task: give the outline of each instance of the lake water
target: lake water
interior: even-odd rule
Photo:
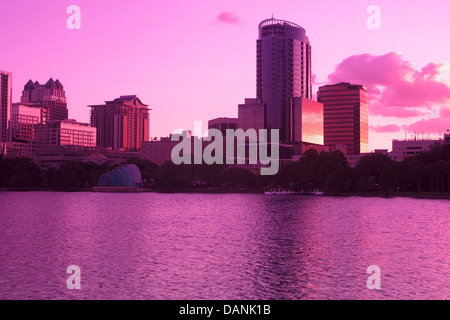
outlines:
[[[127,194],[36,192],[1,192],[0,197],[0,299],[288,299],[448,299],[450,295],[450,201],[401,198],[386,199],[382,198],[287,196],[249,194],[163,194],[151,193]],[[68,265],[78,265],[81,271],[81,290],[69,290],[66,285]],[[371,265],[379,266],[381,273],[381,289],[368,290],[366,269]]]

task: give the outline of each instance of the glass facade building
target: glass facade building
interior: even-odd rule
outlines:
[[[339,145],[345,145],[347,148],[347,154],[352,155],[368,152],[368,96],[366,86],[352,84],[343,82],[337,84],[324,86],[320,87],[317,96],[318,102],[322,103],[324,107],[324,144],[332,149]]]
[[[324,145],[324,122],[323,105],[315,101],[301,97],[296,97],[292,99],[292,141],[298,142],[302,142],[317,145]]]
[[[257,99],[266,104],[266,129],[280,129],[280,141],[292,141],[292,123],[290,106],[294,97],[304,97],[310,99],[312,95],[311,72],[311,47],[305,29],[291,22],[272,18],[263,21],[258,25],[259,33],[257,44]]]

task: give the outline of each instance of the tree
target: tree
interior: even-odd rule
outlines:
[[[423,163],[419,160],[415,158],[414,158],[408,168],[409,178],[411,178],[416,184],[416,190],[417,192],[421,192],[421,181],[423,176],[425,172],[425,169]]]
[[[381,174],[384,168],[391,166],[394,166],[394,162],[388,155],[384,154],[375,153],[375,154],[365,156],[360,159],[356,166],[357,175],[367,177],[368,183],[368,187],[373,190],[379,189]],[[386,171],[384,175],[387,175]]]
[[[23,157],[9,159],[11,158],[4,158],[0,159],[0,186],[10,188],[26,188],[26,189],[38,187],[41,183],[42,179],[42,176],[39,168],[31,159]]]
[[[380,176],[379,183],[381,191],[388,192],[391,190],[395,190],[397,186],[395,174],[394,165],[389,165],[385,167],[381,170]]]

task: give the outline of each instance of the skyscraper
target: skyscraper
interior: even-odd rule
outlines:
[[[292,97],[303,97],[311,100],[312,95],[311,72],[311,47],[305,29],[294,23],[272,18],[263,21],[258,25],[259,33],[257,44],[257,99],[266,104],[266,129],[279,129],[280,141],[292,141]]]
[[[327,85],[320,87],[317,96],[318,102],[322,103],[324,107],[324,144],[332,149],[339,145],[345,145],[347,148],[347,154],[352,155],[368,152],[368,96],[366,87],[359,85],[344,82],[332,85]]]
[[[58,79],[55,82],[51,77],[44,86],[37,81],[33,83],[31,79],[25,84],[21,99],[21,103],[32,103],[40,106],[46,109],[46,117],[42,121],[51,120],[64,120],[68,118],[67,102],[63,85],[61,83]]]
[[[142,103],[141,100],[134,95],[122,96],[112,101],[105,101],[105,105],[90,105],[91,111],[91,125],[97,128],[97,146],[111,148],[114,150],[133,151],[137,151],[141,150],[142,142],[149,140],[149,112],[148,105]]]
[[[0,70],[0,142],[7,142],[9,139],[8,133],[8,129],[10,118],[12,102],[12,73]]]

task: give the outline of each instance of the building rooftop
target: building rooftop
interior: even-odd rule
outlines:
[[[297,24],[296,24],[292,22],[280,19],[276,19],[272,17],[272,18],[264,20],[259,23],[258,28],[259,28],[272,25],[286,25],[292,27],[299,28],[303,30],[305,29],[303,28]]]
[[[324,85],[319,87],[319,91],[322,88],[329,88],[339,86],[345,86],[351,88],[359,88],[364,90],[367,91],[367,89],[364,85],[356,84],[352,84],[348,82],[340,82],[340,83]]]

